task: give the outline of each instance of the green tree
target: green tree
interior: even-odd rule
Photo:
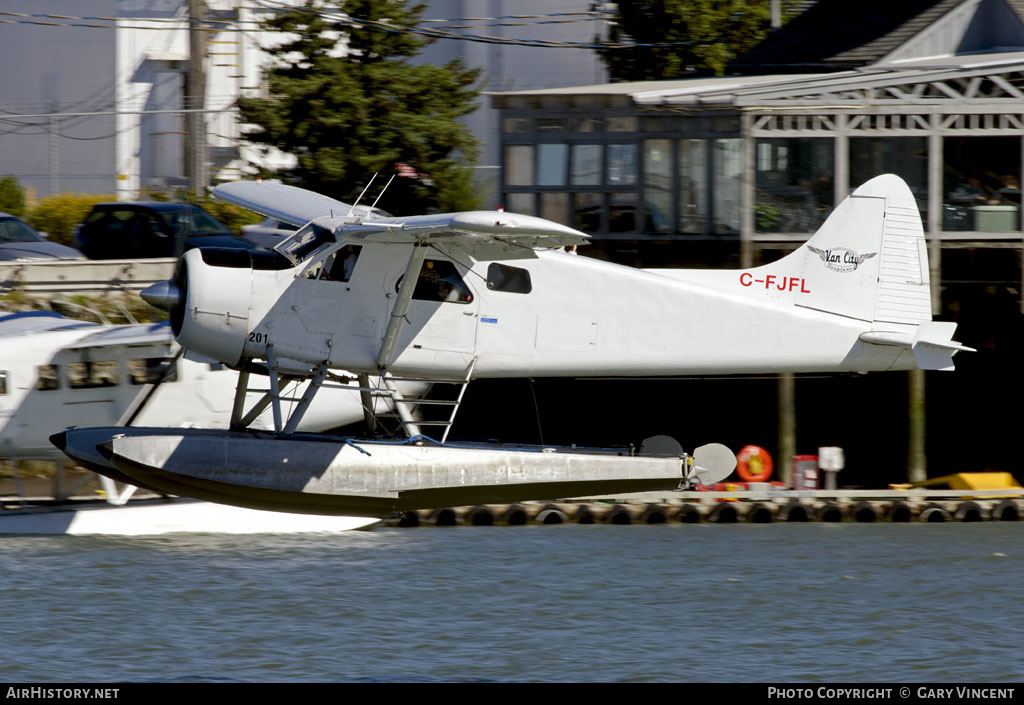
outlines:
[[[371,200],[400,164],[408,166],[389,188],[378,206],[397,215],[474,208],[466,186],[477,146],[470,133],[457,119],[475,110],[479,72],[457,59],[443,66],[415,65],[411,61],[429,41],[405,29],[416,25],[424,6],[408,6],[404,0],[334,0],[329,14],[320,0],[308,0],[305,8],[273,15],[265,23],[267,29],[292,33],[298,37],[271,50],[273,61],[266,73],[267,97],[239,100],[240,118],[251,126],[245,137],[250,143],[275,148],[296,157],[296,167],[265,174],[351,203],[376,172],[382,174],[366,197]],[[348,44],[344,51],[337,51],[340,36]]]
[[[624,48],[604,47],[597,50],[613,79],[627,81],[675,79],[695,75],[722,75],[729,60],[758,44],[769,32],[770,14],[770,0],[634,0],[619,3],[606,46],[617,43],[636,45]],[[672,46],[642,46],[667,44]]]
[[[21,218],[25,214],[26,207],[24,190],[19,183],[16,177],[11,174],[0,179],[0,212],[4,212]]]

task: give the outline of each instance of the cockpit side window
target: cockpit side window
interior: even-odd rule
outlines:
[[[335,241],[334,233],[329,229],[310,223],[277,245],[274,249],[286,257],[294,264],[304,261],[322,247]]]
[[[424,261],[412,298],[418,300],[446,302],[467,304],[473,300],[473,294],[459,274],[454,264],[446,260],[428,260]],[[402,281],[401,277],[396,284],[396,292],[400,290]]]
[[[319,279],[328,281],[349,282],[354,272],[357,260],[361,251],[361,246],[346,245],[327,258],[319,275]]]
[[[528,270],[496,263],[491,263],[488,268],[487,275],[487,287],[491,290],[514,293],[529,294],[532,290],[532,284],[530,274]]]
[[[8,392],[8,371],[0,371],[0,395],[6,395]]]

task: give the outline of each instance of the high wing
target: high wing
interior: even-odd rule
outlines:
[[[7,337],[16,338],[22,336],[58,330],[64,330],[98,328],[99,324],[89,322],[70,320],[59,314],[53,312],[33,311],[7,314],[0,316],[0,340]]]
[[[301,226],[317,218],[325,216],[346,216],[353,210],[352,206],[320,194],[303,189],[278,183],[249,181],[238,181],[219,185],[213,189],[213,197],[226,201],[266,216],[278,219],[296,226]]]
[[[171,344],[173,340],[172,333],[168,322],[150,324],[120,325],[93,333],[69,345],[70,349],[77,350],[87,348],[138,346],[148,344]]]
[[[414,242],[421,241],[442,242],[446,241],[469,246],[491,242],[532,248],[587,244],[591,240],[586,234],[569,227],[538,217],[494,211],[470,211],[457,213],[414,216],[403,218],[377,219],[368,222],[342,225],[345,233],[376,242]]]
[[[304,225],[317,219],[319,227],[330,229],[338,240],[345,236],[370,242],[387,243],[428,243],[456,245],[480,260],[534,257],[532,249],[587,244],[591,240],[586,234],[572,228],[538,217],[494,211],[476,211],[403,217],[370,217],[365,208],[353,207],[336,200],[299,188],[276,183],[234,182],[215,187],[213,195],[217,198],[296,225]],[[277,245],[278,252],[288,251],[296,242],[310,239],[310,233],[301,231]]]

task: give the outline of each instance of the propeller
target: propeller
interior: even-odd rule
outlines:
[[[721,443],[711,443],[696,448],[692,454],[693,461],[687,472],[687,481],[696,481],[704,485],[709,485],[720,482],[730,475],[737,466],[737,458],[730,449]]]

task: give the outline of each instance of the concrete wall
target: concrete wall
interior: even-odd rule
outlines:
[[[16,118],[9,114],[32,115],[55,112],[82,112],[112,110],[119,88],[111,79],[115,66],[114,29],[43,26],[18,22],[0,24],[0,110],[0,174],[14,174],[39,196],[49,195],[51,190],[102,193],[113,192],[114,143],[111,137],[116,130],[113,116],[76,117],[57,124],[60,136],[56,138],[55,127],[46,117]],[[77,16],[113,16],[117,10],[116,0],[34,0],[30,2],[5,3],[5,9],[36,14],[59,14]],[[39,17],[40,21],[61,22],[53,19]]]

